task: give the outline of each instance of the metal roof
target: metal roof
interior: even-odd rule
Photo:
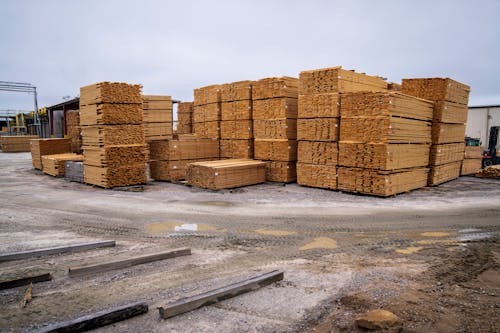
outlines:
[[[467,107],[470,109],[489,108],[500,108],[500,104],[495,104],[497,105],[488,105],[472,106]]]
[[[49,110],[57,110],[62,109],[62,107],[74,104],[79,104],[79,97],[76,98],[62,102],[61,103],[46,107],[48,111]]]

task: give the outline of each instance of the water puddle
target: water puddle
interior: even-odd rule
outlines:
[[[316,238],[311,242],[299,248],[299,250],[303,251],[313,249],[320,249],[318,248],[327,249],[333,249],[337,248],[337,242],[334,240],[330,238],[324,237],[318,237],[320,238]]]
[[[256,232],[256,233],[264,235],[279,236],[286,236],[295,235],[298,233],[294,231],[277,230],[265,229],[258,229],[254,231]]]
[[[450,235],[450,233],[448,232],[424,232],[419,235],[426,237],[446,237]]]
[[[400,254],[412,254],[417,252],[423,249],[423,247],[408,247],[405,249],[396,249],[395,251]]]
[[[463,242],[468,241],[473,241],[485,239],[489,238],[498,234],[499,233],[491,232],[484,232],[482,233],[478,233],[464,234],[459,237],[458,240]]]
[[[216,228],[207,224],[175,222],[160,222],[158,223],[147,224],[145,227],[146,232],[150,234],[162,234],[168,232],[185,232],[208,231],[221,231]]]

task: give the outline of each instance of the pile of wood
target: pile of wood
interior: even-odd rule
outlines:
[[[70,140],[71,146],[71,151],[78,154],[82,153],[82,139],[81,134],[80,119],[79,110],[71,110],[66,112],[66,125],[67,135]]]
[[[172,138],[173,132],[173,105],[171,96],[147,95],[143,95],[143,119],[146,141],[161,139],[167,139]]]
[[[296,180],[297,138],[298,87],[298,79],[289,77],[280,77],[278,78],[267,78],[254,82],[252,88],[253,114],[254,154],[256,159],[268,161],[266,172],[267,181],[281,182],[288,183]]]
[[[149,142],[149,155],[150,177],[155,180],[166,181],[177,181],[186,179],[186,172],[188,164],[201,161],[215,160],[219,160],[219,149],[218,140],[214,139],[200,139],[193,136],[188,136],[184,135],[172,140],[155,140]]]
[[[426,182],[428,171],[429,149],[431,141],[431,122],[433,115],[433,102],[393,91],[387,92],[364,92],[344,93],[341,97],[341,116],[339,154],[338,186],[339,190],[382,196],[389,196],[426,186]]]
[[[42,156],[42,169],[44,173],[51,175],[55,177],[61,177],[65,176],[65,167],[66,161],[83,161],[83,155],[72,153],[67,153],[63,154],[46,155]]]
[[[468,175],[475,174],[481,170],[482,166],[482,162],[484,147],[480,146],[465,146],[464,157],[461,167],[461,175]]]
[[[200,138],[220,139],[221,102],[221,89],[220,85],[212,85],[196,89],[194,91],[193,126],[193,132]]]
[[[251,159],[254,155],[253,137],[252,94],[252,81],[241,81],[237,82],[220,85],[221,96],[220,153],[220,158],[243,159]]]
[[[142,184],[146,182],[146,157],[147,151],[143,121],[143,98],[141,94],[141,86],[122,83],[115,83],[103,82],[80,88],[80,121],[82,128],[82,136],[84,160],[84,182],[106,188]]]
[[[71,147],[71,143],[70,139],[56,138],[52,138],[48,139],[34,139],[30,141],[30,147],[32,159],[32,164],[35,169],[42,170],[42,156],[47,155],[63,154],[72,152]]]
[[[488,178],[500,178],[500,165],[495,165],[487,167],[486,168],[479,171],[475,174],[477,176],[475,177]]]
[[[176,133],[181,134],[188,134],[193,133],[193,102],[178,102],[177,117],[177,126]]]
[[[261,161],[242,159],[229,159],[216,161],[200,162],[189,164],[186,177],[188,184],[204,188],[216,190],[232,188],[262,183],[266,181],[266,163]]]
[[[462,161],[464,157],[463,152],[464,148],[465,126],[467,119],[468,106],[467,108],[470,87],[466,85],[448,78],[418,78],[414,79],[403,79],[402,88],[403,93],[434,101],[434,110],[432,122],[432,142],[429,179],[427,185],[434,186],[460,177]],[[451,144],[461,144],[459,145],[449,145]]]
[[[33,139],[38,138],[38,136],[28,136],[22,135],[24,136],[0,136],[0,148],[4,153],[11,152],[30,152],[30,141]]]
[[[83,161],[66,161],[65,164],[65,180],[71,181],[74,182],[83,183],[84,181],[84,168]]]

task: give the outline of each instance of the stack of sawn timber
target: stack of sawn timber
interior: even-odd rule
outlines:
[[[252,94],[252,81],[242,81],[220,85],[221,107],[220,138],[220,158],[245,159],[252,159],[254,155],[253,137]]]
[[[172,138],[173,132],[173,105],[171,96],[151,95],[143,95],[143,116],[145,135],[146,141],[166,139]]]
[[[177,117],[177,125],[176,134],[189,134],[193,133],[193,102],[178,102]]]
[[[191,185],[214,190],[233,188],[261,183],[265,182],[266,178],[266,162],[246,159],[229,159],[224,160],[204,162],[200,162],[189,164],[187,171],[187,182]]]
[[[0,136],[0,147],[3,152],[30,152],[30,141],[39,137],[37,136],[21,135],[19,136]]]
[[[298,83],[299,79],[290,77],[279,77],[262,79],[253,83],[252,88],[253,114],[254,149],[254,157],[259,160],[269,161],[266,165],[266,178],[268,181],[288,183],[296,181],[297,139]]]
[[[80,119],[79,110],[69,110],[66,114],[66,124],[67,134],[71,144],[71,151],[78,154],[82,153],[82,141],[81,134]]]
[[[50,138],[48,139],[33,139],[30,141],[30,145],[32,160],[32,164],[35,169],[42,170],[42,156],[47,155],[63,154],[71,152],[71,143],[70,139],[58,138]]]
[[[103,82],[80,88],[80,120],[82,128],[82,135],[84,158],[84,182],[106,188],[142,184],[146,182],[146,151],[145,134],[143,122],[143,99],[141,95],[141,86],[122,83],[115,83]]]
[[[221,102],[220,85],[212,85],[200,88],[194,90],[193,129],[194,133],[200,138],[220,139]]]
[[[219,145],[217,139],[204,139],[198,138],[194,135],[178,135],[178,139],[164,140],[156,140],[149,142],[149,157],[150,175],[152,179],[164,181],[179,181],[186,179],[186,172],[188,164],[201,161],[214,160],[219,160]]]
[[[433,186],[458,178],[460,175],[461,167],[464,156],[464,141],[468,107],[468,98],[471,87],[448,78],[415,78],[413,79],[403,79],[402,86],[402,92],[411,95],[429,100],[434,101],[434,110],[432,128],[432,144],[429,163],[430,169],[428,185]]]
[[[42,169],[44,173],[51,175],[55,177],[61,177],[65,176],[65,166],[67,161],[83,161],[83,155],[79,154],[71,153],[64,153],[62,154],[46,155],[42,156]]]
[[[500,178],[500,165],[492,165],[480,170],[476,173],[476,177],[487,178]]]
[[[483,154],[484,147],[480,146],[465,146],[464,157],[461,168],[461,175],[469,175],[474,174],[481,170],[482,166],[482,162]]]

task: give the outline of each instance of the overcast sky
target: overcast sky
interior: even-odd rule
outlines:
[[[459,0],[441,1],[390,0],[328,1],[271,1],[166,1],[46,0],[42,1],[0,0],[0,81],[30,82],[38,87],[40,107],[59,103],[64,95],[77,96],[80,86],[102,81],[119,81],[143,84],[144,93],[169,95],[182,100],[192,100],[193,89],[204,85],[275,76],[298,76],[299,71],[341,65],[345,68],[382,76],[396,83],[407,77],[450,77],[470,85],[472,89],[470,104],[500,104],[500,1]],[[32,98],[26,95],[0,92],[0,108],[28,109],[32,107]]]

